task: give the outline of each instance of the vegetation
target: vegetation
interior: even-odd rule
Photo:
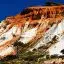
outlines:
[[[53,6],[56,5],[54,6],[60,5],[61,5],[61,4],[53,2],[46,2],[46,4],[45,2],[46,6]]]
[[[25,50],[26,44],[24,48],[24,45],[19,42],[16,42],[14,46],[16,47],[18,52],[16,56],[8,56],[6,57],[2,60],[1,61],[2,63],[0,64],[4,63],[2,64],[40,64],[42,60],[43,61],[47,59],[48,59],[48,55],[47,54],[49,53],[47,52],[41,51],[40,49],[36,50],[31,51],[33,52],[29,51],[27,51]],[[22,50],[23,50],[23,51],[22,52]],[[47,55],[47,58],[46,56]]]

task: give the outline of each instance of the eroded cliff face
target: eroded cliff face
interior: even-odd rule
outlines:
[[[50,53],[47,54],[51,55],[58,54],[58,55],[62,55],[61,50],[64,49],[63,42],[64,44],[63,39],[64,41],[63,37],[64,33],[64,27],[63,29],[64,25],[64,5],[59,5],[61,6],[38,6],[30,7],[24,10],[19,14],[18,14],[15,16],[8,17],[0,23],[0,57],[1,59],[9,55],[16,55],[17,53],[18,52],[16,46],[18,45],[14,46],[17,41],[17,43],[19,42],[24,45],[26,45],[22,48],[24,48],[24,50],[29,51],[33,51],[35,48],[36,50],[39,49],[41,46],[43,51],[44,50],[45,53],[46,51]],[[21,48],[22,46],[22,45],[20,46]],[[22,49],[21,51],[23,51]]]

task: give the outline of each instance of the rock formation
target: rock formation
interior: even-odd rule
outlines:
[[[58,6],[39,6],[29,7],[24,10],[19,14],[15,15],[17,16],[12,16],[8,17],[0,23],[0,57],[1,59],[9,55],[16,55],[17,51],[15,47],[14,46],[14,45],[16,41],[19,42],[23,43],[24,45],[27,44],[28,44],[26,50],[31,51],[34,49],[38,49],[40,47],[45,45],[45,51],[48,51],[49,53],[49,55],[53,55],[56,54],[61,55],[63,54],[59,52],[63,49],[64,49],[63,42],[64,44],[64,27],[63,29],[64,25],[64,5],[60,5]]]

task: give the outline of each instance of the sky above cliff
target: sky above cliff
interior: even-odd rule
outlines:
[[[0,20],[2,20],[6,18],[8,16],[15,15],[19,13],[25,8],[30,6],[41,5],[46,5],[44,4],[48,1],[52,1],[58,3],[64,4],[64,0],[0,0]]]

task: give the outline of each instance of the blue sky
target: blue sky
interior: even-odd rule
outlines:
[[[50,1],[48,0],[0,0],[0,20],[3,20],[4,19],[8,16],[15,15],[19,13],[25,8],[29,6],[42,5],[44,5],[46,1]],[[64,0],[49,0],[51,1],[60,3],[64,4]]]

